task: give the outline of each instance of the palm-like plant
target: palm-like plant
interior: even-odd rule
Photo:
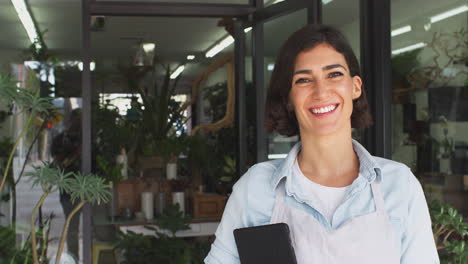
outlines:
[[[56,264],[58,264],[65,244],[65,240],[67,236],[69,225],[73,216],[87,203],[96,204],[103,202],[108,202],[111,197],[110,186],[106,184],[105,179],[96,175],[92,174],[84,175],[80,173],[73,173],[74,175],[67,184],[66,191],[70,194],[72,203],[79,202],[68,216],[65,223],[62,233],[56,258]]]
[[[35,206],[32,212],[30,221],[31,227],[31,244],[33,256],[33,260],[35,264],[39,264],[39,259],[37,253],[37,243],[36,238],[35,225],[36,215],[39,209],[43,204],[48,195],[60,190],[61,191],[68,191],[68,187],[72,181],[71,177],[73,173],[66,173],[62,170],[51,167],[49,164],[43,164],[46,166],[40,166],[34,167],[33,171],[24,175],[31,177],[33,182],[33,186],[41,186],[43,193],[38,201]]]
[[[43,114],[47,114],[53,106],[50,98],[41,98],[38,91],[33,92],[23,88],[18,87],[18,82],[14,80],[8,75],[0,73],[0,99],[8,104],[16,106],[22,112],[27,112],[28,116],[27,120],[12,148],[9,155],[0,185],[0,192],[1,192],[5,184],[15,151],[21,140],[26,134],[28,130],[31,126],[36,115]]]
[[[103,202],[108,202],[111,196],[110,186],[105,183],[105,179],[93,174],[84,175],[80,173],[70,172],[66,173],[65,171],[58,168],[53,168],[48,164],[44,164],[44,166],[34,167],[34,170],[26,175],[32,178],[33,186],[41,186],[43,193],[33,210],[31,217],[31,244],[34,264],[40,264],[37,254],[37,245],[35,233],[35,221],[37,212],[42,205],[49,194],[59,191],[69,193],[73,203],[77,202],[76,206],[68,216],[65,222],[60,241],[56,257],[56,263],[59,263],[64,246],[71,220],[76,213],[87,203],[93,204]]]

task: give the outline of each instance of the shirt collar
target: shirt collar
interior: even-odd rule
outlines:
[[[373,156],[357,141],[353,139],[352,142],[354,150],[360,162],[359,175],[363,177],[370,183],[374,181],[377,178],[379,182],[382,180],[381,169],[377,164]],[[272,178],[271,183],[271,187],[274,191],[281,180],[289,175],[291,175],[291,171],[293,167],[295,160],[301,149],[301,142],[297,142],[293,147],[288,154],[279,165],[275,171]]]

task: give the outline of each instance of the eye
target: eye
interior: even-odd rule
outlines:
[[[298,78],[295,82],[295,84],[299,84],[306,83],[310,82],[310,80],[306,78]]]
[[[331,72],[328,76],[329,78],[333,78],[341,76],[343,76],[343,73],[339,72]]]

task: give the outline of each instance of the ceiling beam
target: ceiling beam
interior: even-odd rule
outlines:
[[[125,2],[107,1],[103,2],[99,1],[92,1],[90,4],[90,11],[91,15],[118,16],[181,16],[204,17],[234,17],[245,16],[255,11],[255,8],[249,5],[229,4],[208,4],[168,3],[160,2],[156,3],[140,2]]]

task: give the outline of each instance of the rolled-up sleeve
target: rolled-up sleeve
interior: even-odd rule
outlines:
[[[408,216],[405,231],[402,238],[402,247],[401,264],[412,264],[416,263],[435,264],[439,264],[440,262],[433,235],[430,216],[427,203],[421,185],[414,175],[409,171],[411,175],[409,178],[410,194],[410,198],[408,206]]]

